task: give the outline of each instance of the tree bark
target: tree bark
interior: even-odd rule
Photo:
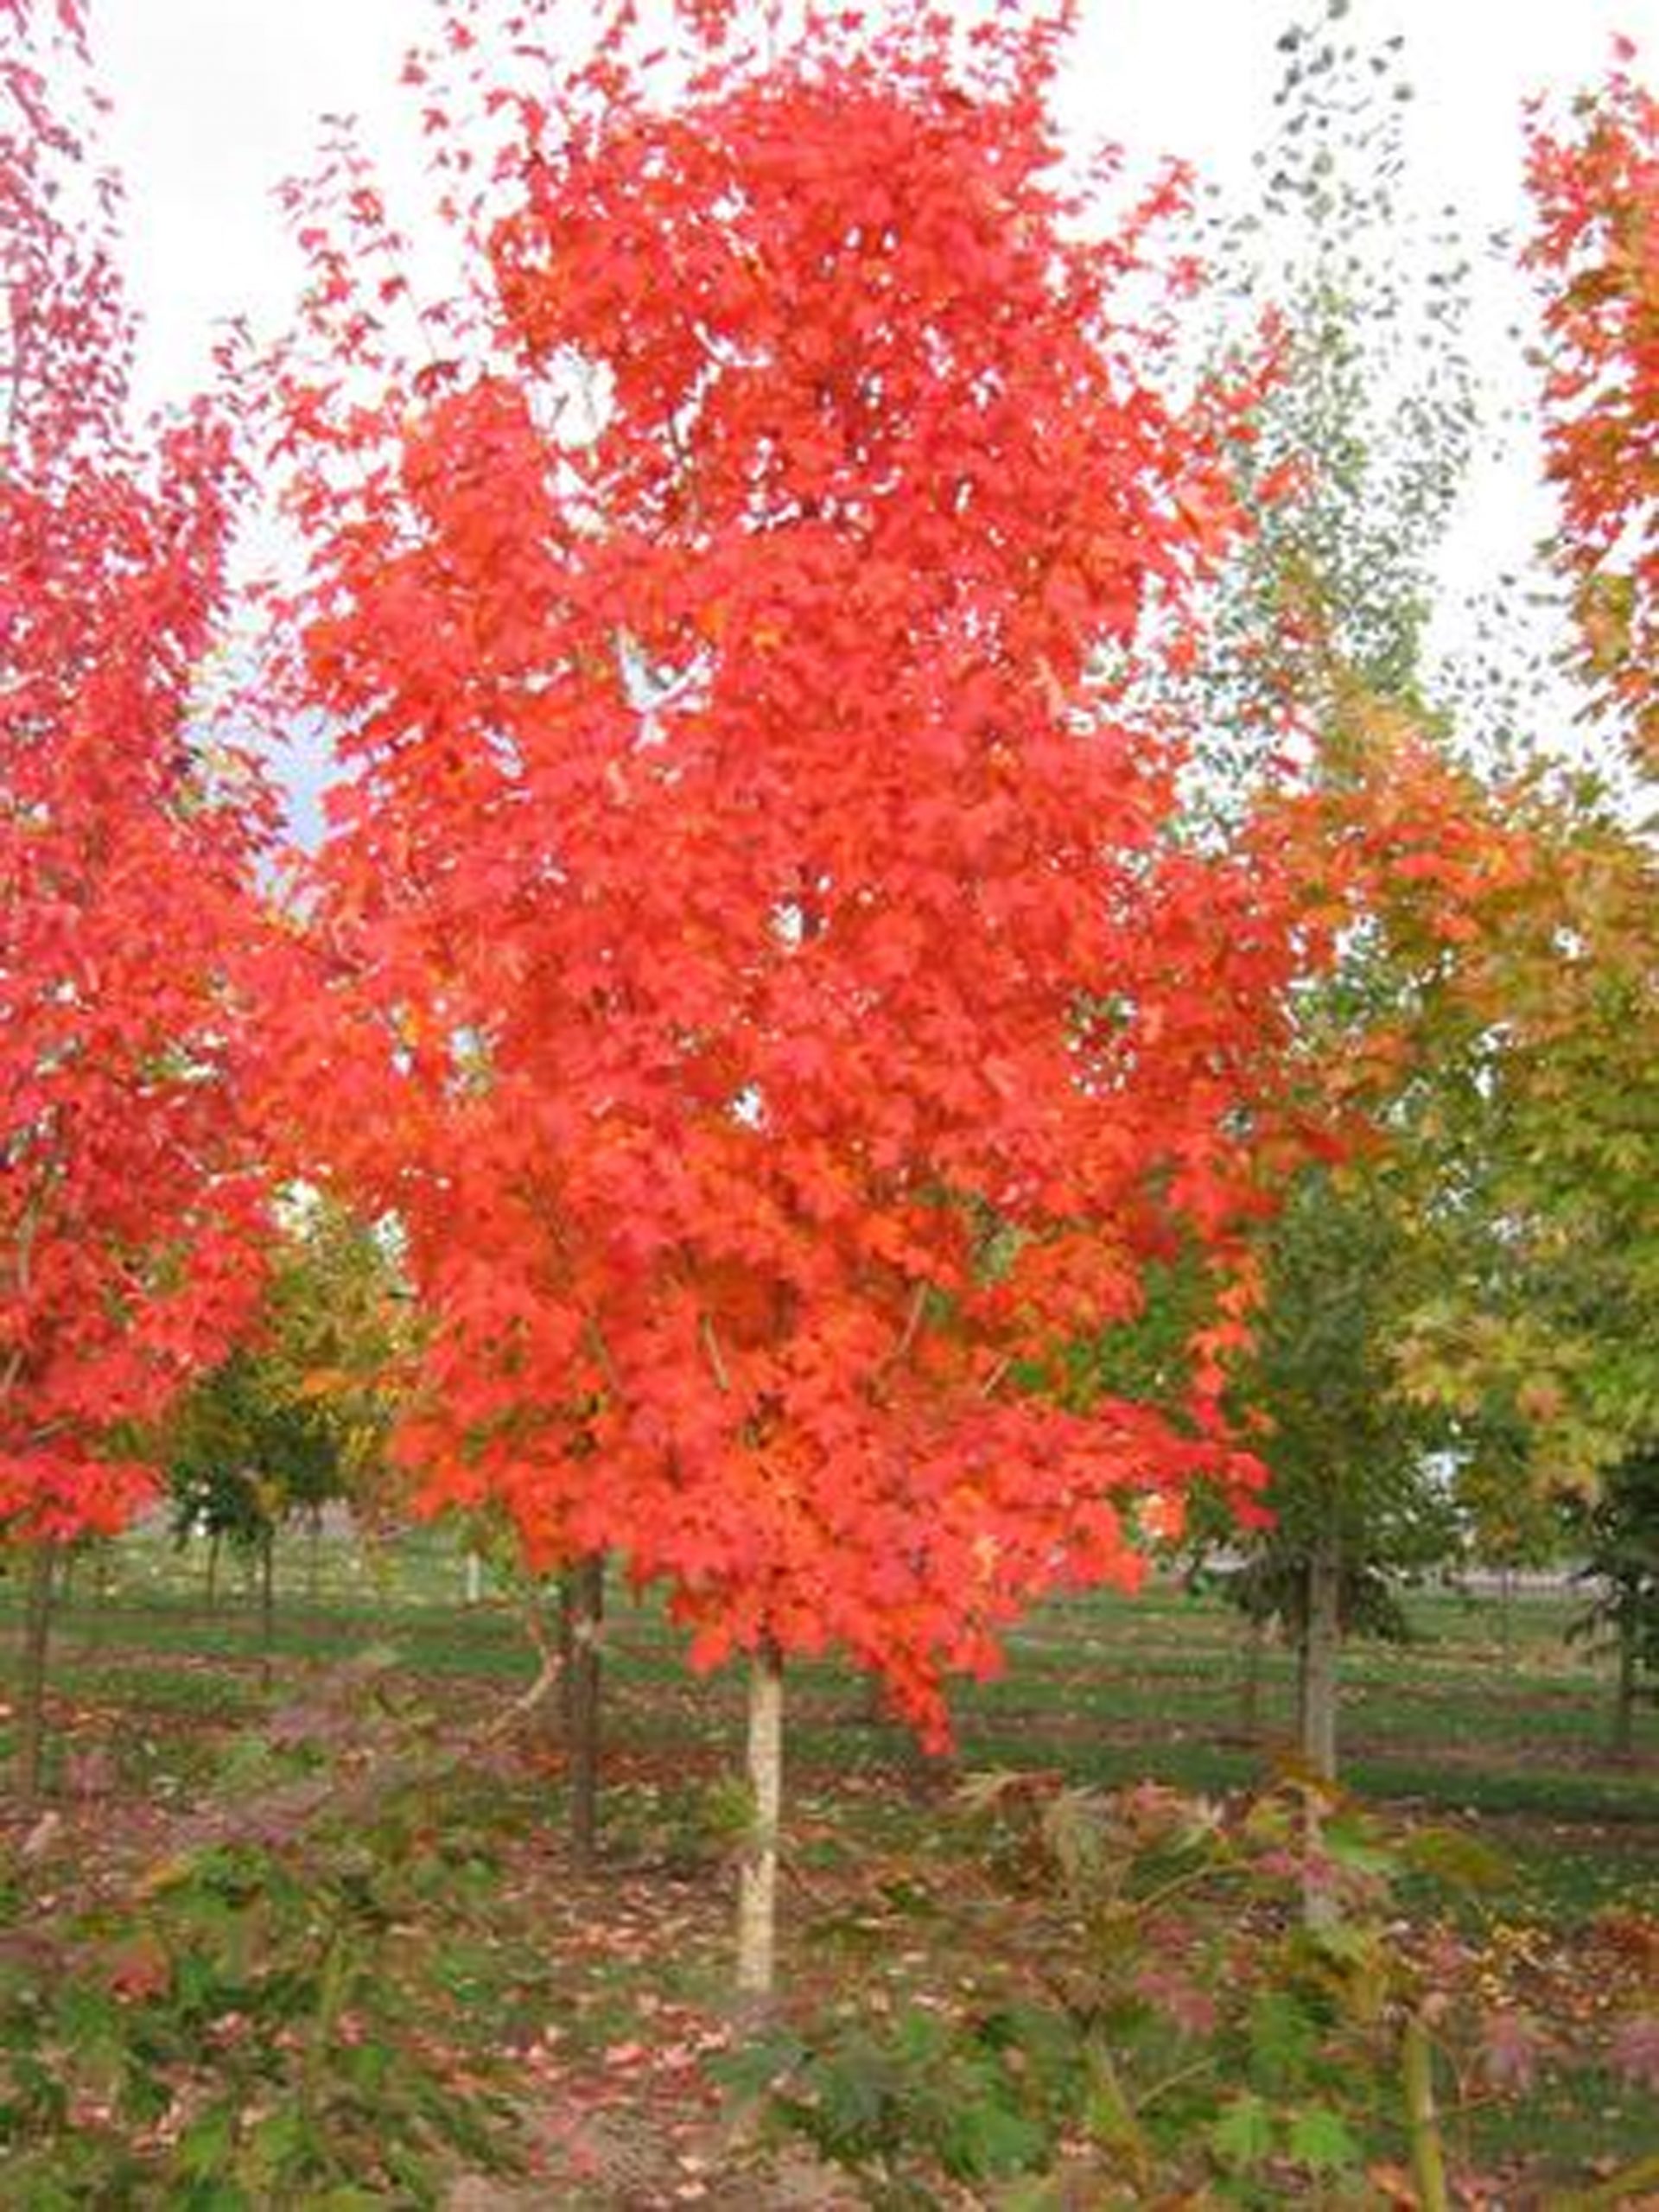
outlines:
[[[477,1606],[482,1602],[483,1590],[483,1572],[481,1556],[474,1550],[468,1550],[465,1555],[465,1603],[469,1608]]]
[[[1245,1616],[1245,1646],[1240,1683],[1238,1720],[1240,1732],[1247,1742],[1259,1742],[1261,1732],[1261,1697],[1262,1667],[1268,1624],[1264,1616],[1253,1612]]]
[[[601,1753],[601,1637],[605,1601],[605,1556],[601,1551],[582,1560],[562,1578],[562,1631],[567,1757],[569,1761],[570,1840],[578,1861],[587,1865],[596,1849]]]
[[[259,1588],[262,1688],[268,1692],[273,1688],[275,1666],[276,1614],[275,1567],[275,1528],[267,1528],[261,1540],[259,1553]]]
[[[1337,1774],[1338,1706],[1340,1639],[1340,1548],[1335,1531],[1325,1531],[1316,1539],[1308,1560],[1306,1614],[1300,1666],[1300,1751],[1306,1765],[1324,1782],[1334,1781]]]
[[[1303,1918],[1310,1930],[1333,1926],[1338,1916],[1336,1899],[1323,1876],[1323,1831],[1325,1806],[1321,1785],[1334,1784],[1337,1772],[1337,1725],[1340,1619],[1340,1547],[1335,1529],[1326,1529],[1317,1537],[1308,1557],[1299,1681],[1300,1753],[1311,1778],[1306,1793],[1304,1850],[1307,1862],[1302,1886]]]
[[[54,1556],[51,1546],[37,1541],[27,1548],[24,1625],[18,1700],[17,1793],[24,1805],[33,1805],[40,1796],[42,1783],[45,1722],[45,1694],[51,1619]]]
[[[768,1641],[752,1658],[748,1688],[747,1776],[753,1807],[751,1833],[741,1868],[738,1916],[737,1982],[740,1994],[760,2005],[770,2000],[776,1984],[776,1909],[782,1792],[783,1728],[783,1666],[777,1647]]]
[[[575,1618],[578,1602],[575,1567],[562,1567],[558,1575],[558,1605],[556,1642],[560,1664],[557,1687],[561,1734],[568,1752],[575,1730]]]
[[[1630,1759],[1634,1754],[1634,1726],[1637,1681],[1637,1610],[1634,1593],[1630,1593],[1620,1604],[1617,1618],[1617,1672],[1609,1740],[1609,1754],[1615,1758]]]

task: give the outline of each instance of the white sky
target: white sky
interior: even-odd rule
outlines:
[[[117,104],[113,149],[130,183],[129,272],[149,325],[142,371],[147,396],[175,391],[205,374],[213,318],[242,311],[274,320],[292,296],[297,269],[270,194],[277,180],[306,166],[324,111],[356,111],[406,177],[413,169],[408,98],[395,83],[402,51],[427,14],[421,0],[93,0],[102,73]],[[1659,0],[1353,0],[1346,29],[1362,41],[1402,31],[1416,99],[1411,118],[1412,172],[1427,201],[1457,200],[1485,228],[1517,217],[1521,104],[1532,92],[1578,86],[1598,75],[1617,29],[1659,50]],[[1281,60],[1273,42],[1291,13],[1287,0],[1087,0],[1070,104],[1077,121],[1143,157],[1175,153],[1224,181],[1243,181],[1251,150],[1268,136]]]
[[[356,112],[392,187],[394,213],[419,235],[400,190],[419,190],[419,150],[410,95],[396,83],[402,54],[429,15],[423,0],[92,0],[102,78],[117,103],[111,151],[128,179],[127,267],[134,300],[145,319],[139,391],[146,401],[174,397],[207,377],[215,319],[246,313],[258,330],[276,327],[294,299],[300,273],[271,195],[279,179],[308,168],[324,112]],[[1404,71],[1414,89],[1407,138],[1412,195],[1427,207],[1460,206],[1475,236],[1526,221],[1521,178],[1522,103],[1539,92],[1566,95],[1603,73],[1615,32],[1636,38],[1650,73],[1659,67],[1659,0],[1353,0],[1342,35],[1368,47],[1398,31],[1405,36]],[[1294,13],[1292,0],[1083,0],[1083,30],[1066,96],[1071,119],[1088,137],[1120,141],[1137,163],[1177,155],[1224,187],[1246,185],[1251,153],[1270,137],[1282,59],[1274,42]],[[1447,606],[1521,557],[1548,524],[1534,462],[1523,450],[1475,477],[1448,562]],[[1484,267],[1473,334],[1493,389],[1516,395],[1525,373],[1503,334],[1519,296],[1496,257]]]

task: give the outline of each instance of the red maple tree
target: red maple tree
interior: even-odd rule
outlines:
[[[1572,127],[1560,130],[1535,113],[1529,137],[1529,180],[1539,219],[1527,258],[1548,288],[1543,312],[1548,371],[1544,396],[1548,468],[1560,494],[1562,524],[1555,552],[1574,589],[1585,675],[1624,728],[1643,772],[1659,772],[1659,101],[1632,73],[1635,49],[1621,41],[1618,63],[1595,99],[1581,104]]]
[[[232,468],[224,429],[200,410],[137,437],[127,420],[131,327],[112,254],[116,187],[97,171],[75,117],[94,119],[79,10],[6,0],[0,79],[0,1529],[7,1541],[46,1546],[123,1526],[151,1490],[149,1470],[118,1442],[124,1425],[149,1420],[191,1374],[221,1353],[257,1292],[260,1201],[235,1089],[249,1014],[234,969],[257,916],[250,871],[265,817],[249,765],[192,734],[192,685],[219,605]]]
[[[1220,410],[1173,411],[1147,369],[1153,340],[1121,299],[1160,289],[1148,232],[1179,194],[1171,180],[1104,225],[1093,186],[1067,186],[1048,104],[1062,22],[818,14],[778,54],[745,46],[721,9],[683,9],[662,52],[617,8],[575,65],[556,54],[552,10],[451,5],[441,54],[411,60],[470,286],[419,314],[372,175],[345,146],[296,217],[314,266],[307,335],[283,365],[280,436],[312,565],[296,613],[305,701],[334,720],[345,766],[315,888],[320,981],[290,1052],[336,1169],[401,1221],[433,1331],[400,1447],[432,1504],[500,1505],[540,1563],[615,1544],[696,1629],[696,1656],[845,1647],[936,1743],[945,1670],[995,1665],[998,1630],[1051,1586],[1138,1577],[1137,1530],[1171,1519],[1196,1474],[1246,1491],[1257,1472],[1219,1421],[1220,1354],[1242,1332],[1241,1226],[1255,1208],[1299,898],[1269,836],[1225,854],[1177,834],[1181,749],[1133,708],[1130,677],[1181,642],[1191,586],[1230,526]],[[1114,1400],[1074,1414],[1018,1389],[1022,1361],[1140,1308],[1147,1266],[1179,1250],[1210,1267],[1218,1302],[1179,1418]]]

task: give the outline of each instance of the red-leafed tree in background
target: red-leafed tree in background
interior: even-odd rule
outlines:
[[[307,337],[284,364],[282,431],[313,563],[299,613],[306,698],[338,721],[346,764],[316,892],[334,975],[293,1045],[339,1170],[406,1224],[411,1272],[433,1319],[422,1398],[400,1440],[429,1502],[504,1508],[539,1562],[620,1547],[637,1576],[665,1580],[702,1661],[754,1654],[763,1737],[780,1653],[845,1647],[931,1742],[944,1736],[943,1673],[995,1664],[998,1630],[1054,1584],[1137,1579],[1136,1526],[1172,1517],[1195,1474],[1247,1488],[1255,1471],[1218,1421],[1219,1351],[1242,1332],[1237,1232],[1259,1200],[1263,1103],[1296,938],[1284,865],[1266,835],[1225,857],[1174,835],[1179,749],[1129,708],[1127,679],[1181,640],[1189,586],[1228,523],[1218,414],[1185,421],[1157,398],[1123,289],[1155,295],[1146,238],[1173,188],[1105,229],[1091,191],[1067,197],[1047,109],[1058,24],[815,14],[779,54],[728,43],[725,10],[684,9],[662,54],[617,10],[579,67],[557,59],[555,13],[448,8],[447,57],[413,62],[472,282],[400,346],[406,283],[371,175],[346,149],[298,219],[315,266]],[[1179,1417],[1109,1401],[1078,1416],[1011,1388],[1022,1358],[1139,1306],[1147,1263],[1181,1249],[1209,1267],[1218,1301]]]
[[[257,1282],[250,1249],[261,1218],[232,1080],[245,1021],[233,969],[254,914],[250,871],[259,815],[249,772],[227,753],[207,760],[188,732],[192,673],[209,642],[226,532],[227,442],[205,413],[155,432],[144,457],[127,423],[128,321],[111,254],[112,186],[95,175],[71,118],[87,101],[77,11],[7,0],[0,79],[0,1531],[34,1559],[24,1786],[38,1780],[40,1683],[53,1547],[124,1525],[150,1492],[151,1473],[118,1448],[122,1425],[149,1420],[243,1321]]]
[[[1540,219],[1528,258],[1550,291],[1544,314],[1548,372],[1544,398],[1548,472],[1561,499],[1558,562],[1574,586],[1584,671],[1626,739],[1643,773],[1659,774],[1659,100],[1622,66],[1596,97],[1582,103],[1576,129],[1562,131],[1537,118],[1531,132],[1529,179]]]

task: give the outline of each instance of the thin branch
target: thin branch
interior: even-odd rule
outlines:
[[[918,1280],[914,1286],[905,1323],[899,1337],[877,1370],[871,1385],[873,1389],[880,1389],[889,1376],[906,1361],[919,1332],[925,1315],[928,1286],[925,1280]]]
[[[730,1394],[732,1388],[731,1380],[711,1318],[705,1313],[699,1315],[699,1334],[717,1386],[723,1394]]]
[[[993,1396],[1007,1376],[1014,1363],[1014,1355],[1008,1354],[1000,1358],[993,1367],[981,1387],[981,1395],[988,1399]]]
[[[536,1596],[531,1592],[524,1605],[522,1618],[529,1637],[541,1661],[537,1675],[526,1689],[512,1700],[474,1740],[487,1745],[500,1740],[548,1699],[564,1672],[564,1658],[550,1637]]]
[[[1204,2056],[1177,2069],[1151,2086],[1136,2101],[1137,2116],[1169,2091],[1184,2082],[1197,2075],[1214,2071],[1220,2062],[1215,2056]]]

